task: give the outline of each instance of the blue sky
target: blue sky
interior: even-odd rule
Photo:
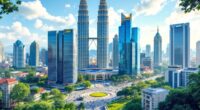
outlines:
[[[27,50],[28,50],[30,43],[34,40],[38,41],[41,47],[47,48],[47,34],[48,30],[59,30],[69,28],[73,28],[76,30],[78,10],[80,0],[23,0],[22,4],[19,8],[19,12],[11,13],[13,14],[3,16],[3,19],[0,20],[0,41],[4,44],[6,52],[12,52],[12,45],[17,39],[22,40],[26,46]],[[166,49],[169,39],[169,25],[171,24],[185,22],[190,22],[191,30],[191,48],[195,49],[196,43],[200,38],[200,33],[198,27],[200,23],[200,12],[192,12],[188,14],[184,14],[180,9],[178,5],[178,0],[107,0],[109,12],[109,41],[111,42],[114,35],[118,33],[118,28],[120,24],[120,13],[133,13],[133,26],[138,26],[141,30],[141,34],[140,41],[141,49],[144,50],[145,45],[149,44],[153,47],[153,39],[156,33],[157,26],[159,26],[161,35],[163,40],[163,50],[167,50]],[[98,10],[99,0],[88,0],[88,4],[90,20],[90,36],[96,36],[97,12]]]

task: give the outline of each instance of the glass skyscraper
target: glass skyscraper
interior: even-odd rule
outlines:
[[[158,29],[156,34],[154,38],[154,67],[157,67],[161,65],[162,61],[162,40],[161,36],[159,32],[159,29]]]
[[[81,0],[80,2],[78,16],[78,55],[79,53],[78,58],[78,68],[80,69],[87,68],[89,65],[89,21],[87,1],[85,0]]]
[[[26,60],[25,51],[25,47],[23,43],[19,40],[18,40],[14,43],[13,48],[13,67],[16,68],[24,68],[25,66],[25,58]]]
[[[113,53],[112,59],[113,57],[112,61],[113,63],[112,67],[113,65],[113,69],[118,69],[119,63],[119,47],[118,49],[119,45],[118,47],[119,41],[118,35],[114,35],[116,36],[113,38],[113,51],[112,55]]]
[[[108,12],[106,0],[100,0],[100,2],[98,14],[97,32],[97,40],[98,38],[97,43],[97,66],[100,68],[107,68],[108,66],[108,43],[109,31],[108,33],[109,29],[108,24],[109,24],[108,19]]]
[[[0,44],[0,61],[1,63],[4,59],[4,47],[1,41]]]
[[[189,65],[190,53],[190,28],[189,23],[183,23],[181,24],[176,24],[170,25],[170,64],[172,65],[176,65],[184,67],[182,68],[189,67],[190,63]]]
[[[145,52],[146,56],[147,57],[151,57],[151,47],[148,43],[146,46],[146,54]]]
[[[139,67],[139,63],[138,58],[139,60],[139,53],[138,55],[139,49],[138,51],[139,45],[138,46],[139,33],[139,29],[137,28],[133,28],[132,30],[132,16],[131,14],[126,16],[127,15],[122,14],[121,17],[121,26],[119,28],[119,56],[120,54],[119,63],[119,73],[122,74],[136,75],[138,71],[137,68]]]
[[[31,43],[30,47],[30,51],[29,64],[31,66],[39,66],[39,44],[35,41]]]
[[[76,45],[77,40],[75,36],[74,38],[74,33],[72,29],[65,29],[67,30],[59,31],[58,33],[55,31],[50,31],[48,34],[48,77],[49,83],[54,83],[63,84],[65,85],[71,83],[76,83],[77,79],[77,74],[78,70],[77,65],[77,43]]]

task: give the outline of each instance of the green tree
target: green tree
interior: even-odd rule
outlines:
[[[67,110],[76,110],[76,105],[73,103],[66,103],[64,109]]]
[[[48,100],[49,94],[50,93],[45,92],[47,93],[43,93],[41,96],[41,99],[44,100]]]
[[[24,100],[25,98],[29,96],[30,92],[30,88],[29,85],[22,83],[18,83],[20,84],[15,85],[11,92],[11,98],[15,101],[19,102]]]
[[[0,100],[1,100],[3,95],[1,89],[0,90]]]
[[[40,89],[41,88],[33,88],[31,91],[31,93],[35,94],[39,93]]]
[[[84,81],[84,83],[83,84],[88,88],[92,86],[91,82],[89,81]]]
[[[85,106],[84,103],[80,103],[78,107],[80,110],[85,110]]]
[[[70,93],[75,90],[75,87],[73,85],[69,85],[65,87],[65,90],[69,93]]]
[[[1,6],[0,13],[0,18],[2,18],[2,15],[11,13],[15,11],[18,11],[18,7],[21,3],[21,1],[19,0],[0,0],[0,8]]]
[[[192,11],[195,10],[200,10],[200,0],[180,0],[180,4],[178,4],[182,7],[182,11],[183,10],[187,13]]]
[[[64,108],[65,104],[65,101],[60,99],[56,99],[55,101],[54,99],[54,108],[56,109],[60,109]]]
[[[56,89],[52,89],[50,93],[50,94],[56,96],[54,95],[58,95],[61,94],[60,90]]]
[[[79,74],[78,77],[78,82],[83,82],[84,80],[84,76],[81,74]]]
[[[47,102],[41,101],[42,102],[37,102],[32,106],[30,110],[52,110],[52,105],[51,104]]]

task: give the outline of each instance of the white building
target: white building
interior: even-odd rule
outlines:
[[[161,88],[146,88],[148,89],[143,89],[142,92],[142,106],[143,110],[157,110],[157,109],[159,105],[159,103],[164,101],[169,92],[168,90]]]
[[[200,42],[199,40],[196,44],[196,65],[197,67],[200,66]]]
[[[196,68],[185,68],[187,69],[183,69],[182,74],[183,74],[182,77],[182,83],[183,85],[181,86],[187,86],[189,82],[189,77],[191,74],[198,73],[199,70]]]

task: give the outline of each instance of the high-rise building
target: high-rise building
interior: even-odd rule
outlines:
[[[43,66],[47,66],[48,64],[48,51],[47,50],[43,48],[42,50],[41,48],[40,55],[40,62],[41,62]]]
[[[108,17],[108,12],[106,0],[100,0],[100,3],[98,12],[98,16],[97,31],[97,40],[98,38],[97,43],[97,66],[100,68],[107,68],[108,66],[108,41],[109,33],[109,29],[108,24],[109,26]]]
[[[159,67],[161,65],[162,61],[162,40],[161,36],[159,32],[159,29],[157,29],[157,32],[154,38],[154,67]]]
[[[143,110],[157,110],[160,102],[166,101],[165,100],[165,99],[169,93],[169,90],[168,90],[161,88],[145,88],[147,89],[143,89],[142,92],[142,106]]]
[[[113,64],[113,69],[118,69],[119,65],[119,47],[118,49],[119,40],[118,35],[114,35],[116,36],[113,38],[113,54],[112,52],[113,56],[113,62],[112,60]]]
[[[200,66],[200,42],[199,40],[196,44],[196,65],[197,67]]]
[[[26,54],[25,50],[25,47],[23,43],[19,40],[18,40],[14,43],[13,48],[13,67],[16,68],[24,68],[25,66],[25,61],[26,57],[25,52]]]
[[[189,67],[190,65],[189,60],[190,62],[190,28],[189,23],[183,23],[181,24],[176,24],[170,25],[170,65],[178,65],[183,67],[184,68]]]
[[[35,66],[35,67],[39,66],[39,44],[35,41],[31,43],[30,47],[30,51],[29,64],[31,66]]]
[[[89,20],[88,9],[87,0],[81,0],[80,2],[78,14],[78,69],[80,69],[87,68],[89,65]]]
[[[140,36],[140,29],[138,27],[134,27],[133,29],[132,27],[132,42],[136,43],[135,44],[135,51],[131,52],[134,53],[135,53],[135,58],[134,59],[136,60],[132,60],[133,64],[134,71],[135,73],[139,73],[140,71],[139,72],[140,68],[140,46],[139,48],[140,44],[139,46]]]
[[[0,61],[1,63],[4,59],[4,48],[2,43],[0,41]]]
[[[56,83],[65,85],[68,84],[72,83],[76,83],[77,79],[77,74],[78,70],[77,65],[77,40],[75,36],[74,38],[74,31],[71,29],[65,29],[67,30],[59,31],[58,33],[55,31],[49,31],[48,34],[48,82],[51,83]]]
[[[139,29],[137,28],[133,28],[133,30],[131,26],[132,20],[132,16],[131,14],[126,16],[127,15],[122,14],[121,17],[121,26],[119,28],[119,53],[120,57],[119,62],[119,73],[122,74],[137,75],[138,70],[137,70],[139,65],[136,65],[139,63],[137,57],[139,58],[139,56],[137,56],[138,46],[139,33]]]
[[[148,43],[146,46],[146,57],[151,57],[151,47]]]

